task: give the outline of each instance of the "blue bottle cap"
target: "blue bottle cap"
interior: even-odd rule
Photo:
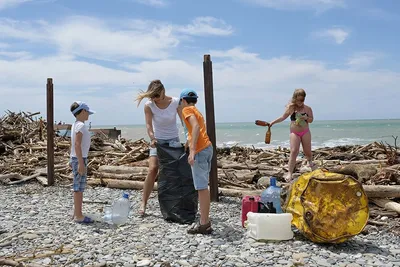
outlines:
[[[129,199],[129,195],[126,193],[124,193],[123,196],[123,198]]]
[[[276,186],[276,178],[275,177],[271,177],[270,180],[270,186]]]

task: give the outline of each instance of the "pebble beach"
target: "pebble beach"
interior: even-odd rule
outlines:
[[[101,215],[106,202],[110,203],[122,194],[122,190],[101,187],[89,188],[84,192],[84,213],[98,220],[92,225],[83,225],[75,223],[71,218],[73,204],[71,187],[60,185],[45,188],[35,182],[17,186],[0,186],[0,258],[22,259],[24,263],[35,263],[44,266],[120,266],[128,267],[143,266],[308,266],[400,266],[400,237],[389,231],[381,231],[378,227],[368,225],[361,234],[341,244],[335,245],[326,245],[316,244],[304,238],[297,230],[293,229],[295,234],[293,240],[277,242],[258,242],[248,237],[244,228],[241,227],[241,198],[220,197],[220,202],[211,204],[211,216],[214,232],[210,236],[194,235],[186,234],[187,225],[166,222],[162,217],[158,204],[157,193],[153,192],[150,198],[146,216],[142,218],[137,215],[136,211],[140,202],[141,191],[128,190],[133,208],[127,224],[117,227],[101,222]],[[33,254],[38,258],[32,259]]]

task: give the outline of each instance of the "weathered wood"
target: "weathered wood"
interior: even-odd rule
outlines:
[[[139,173],[130,173],[132,174],[126,173],[113,173],[97,172],[93,172],[94,176],[98,178],[107,179],[114,179],[127,180],[144,181],[147,175],[147,170],[146,173],[143,174]]]
[[[209,176],[210,184],[210,199],[215,202],[219,201],[218,192],[218,183],[217,160],[216,141],[215,122],[214,105],[213,82],[213,78],[212,63],[210,55],[204,55],[203,69],[204,79],[204,90],[205,102],[206,122],[207,134],[213,146],[213,155],[211,164],[211,168]]]
[[[379,206],[388,210],[394,211],[400,214],[400,204],[391,200],[387,199],[374,199],[373,197],[370,201]]]
[[[400,186],[398,185],[389,186],[383,185],[363,185],[363,188],[366,194],[369,198],[383,198],[381,197],[390,198],[400,198]]]
[[[99,166],[98,171],[99,172],[107,173],[124,174],[134,174],[147,175],[148,171],[148,168],[146,167],[140,167],[120,166]]]
[[[7,183],[9,184],[7,185],[13,185],[22,183],[36,178],[42,174],[40,173],[34,173],[33,175],[23,178],[23,179]]]
[[[257,196],[261,195],[262,190],[251,190],[235,189],[223,188],[219,188],[219,192],[224,196],[238,197],[249,196]]]
[[[48,185],[53,185],[54,183],[54,123],[53,125],[54,117],[54,111],[53,88],[53,83],[52,78],[48,78],[47,81],[47,167],[47,173]]]

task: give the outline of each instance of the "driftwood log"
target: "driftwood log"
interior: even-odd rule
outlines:
[[[396,143],[397,136],[394,146],[376,142],[364,145],[342,146],[320,148],[313,150],[314,162],[317,167],[340,173],[351,175],[360,181],[371,201],[375,198],[400,198],[400,150]],[[8,111],[0,120],[0,184],[10,185],[28,182],[35,180],[47,186],[46,168],[47,167],[46,142],[47,135],[45,123],[33,118],[40,113],[19,112],[19,113]],[[290,149],[279,147],[272,150],[266,150],[257,148],[232,146],[234,147],[217,148],[218,183],[220,194],[230,196],[257,195],[270,184],[267,177],[274,176],[283,184],[290,154]],[[93,136],[89,154],[88,170],[89,184],[96,186],[107,186],[117,188],[142,189],[144,180],[148,171],[148,144],[144,139],[134,140],[112,140],[100,133]],[[54,131],[55,163],[55,177],[57,183],[71,183],[71,170],[69,164],[70,138]],[[306,159],[299,159],[296,163],[293,177],[298,177],[304,173],[312,170],[306,166]],[[385,203],[377,201],[378,205],[392,209],[398,205]]]

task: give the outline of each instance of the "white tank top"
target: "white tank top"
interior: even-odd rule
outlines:
[[[177,115],[177,110],[179,103],[179,99],[173,96],[171,102],[167,108],[163,109],[158,108],[156,104],[150,100],[145,103],[145,105],[149,106],[151,110],[153,115],[153,119],[152,119],[154,135],[156,139],[161,139],[165,140],[179,137],[179,132],[176,119]]]

